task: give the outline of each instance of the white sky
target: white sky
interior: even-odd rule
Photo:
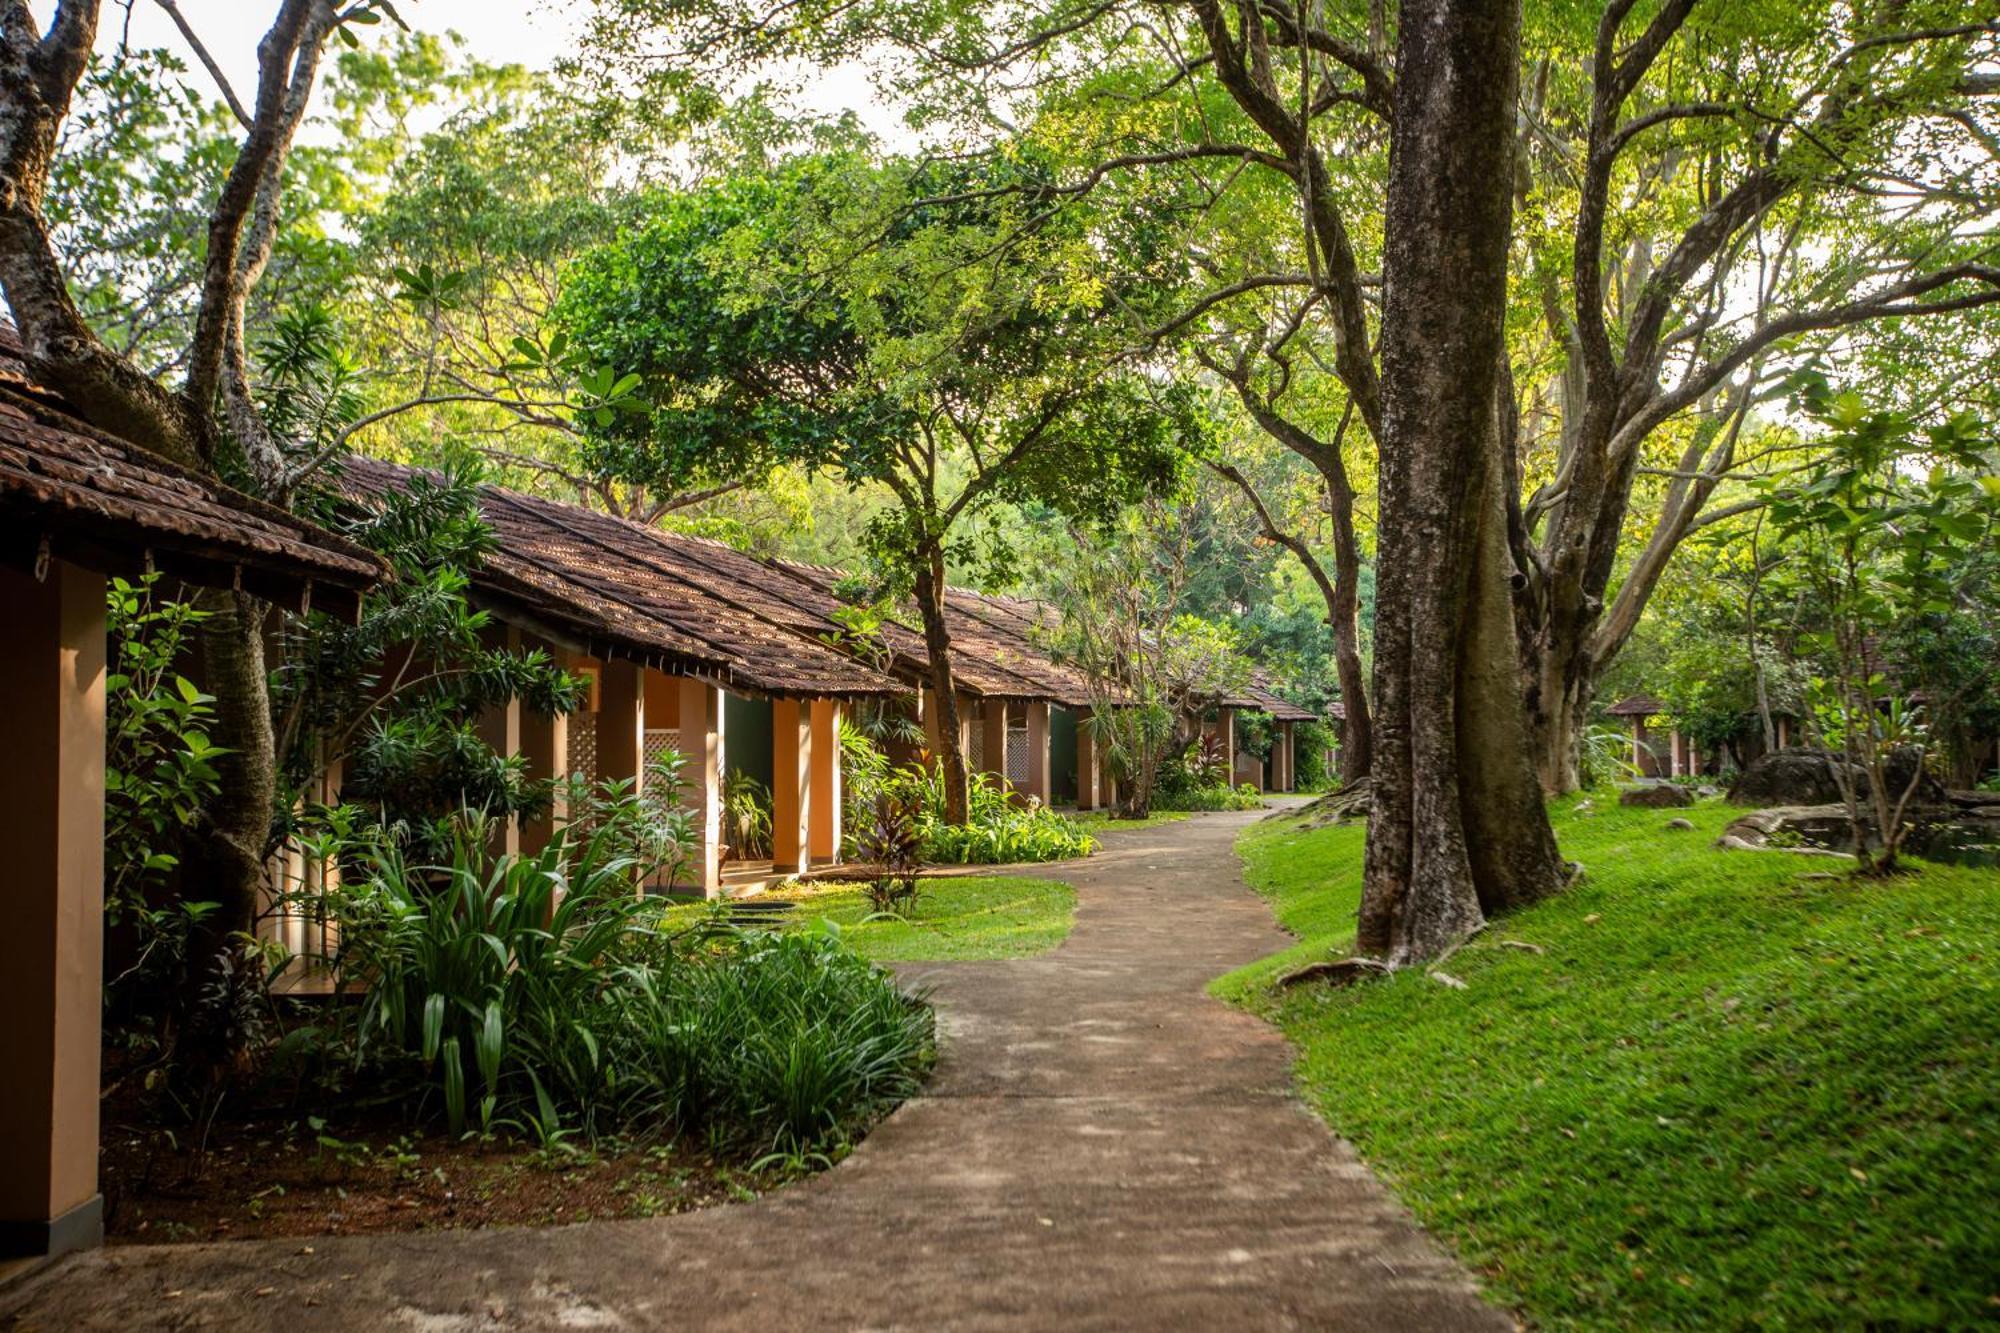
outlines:
[[[459,33],[469,53],[490,63],[512,62],[543,69],[572,49],[581,30],[589,0],[395,0],[398,13],[415,31]],[[276,11],[275,0],[179,0],[179,8],[246,104],[255,96],[256,47]],[[171,20],[153,0],[106,0],[100,22],[99,50],[113,49],[129,26],[131,44],[140,48],[164,47],[182,56],[197,87],[207,90],[213,85]],[[864,70],[844,67],[813,77],[800,100],[805,109],[826,115],[854,109],[868,128],[892,143],[908,137],[896,114],[876,101]]]

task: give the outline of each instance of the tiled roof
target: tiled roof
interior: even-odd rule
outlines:
[[[946,596],[946,622],[953,642],[952,665],[954,679],[966,693],[979,697],[1050,702],[1073,708],[1088,707],[1091,698],[1081,675],[1055,662],[1033,641],[1031,631],[1042,612],[1033,602],[952,588]],[[892,620],[883,624],[883,641],[894,656],[893,669],[908,679],[920,681],[929,673],[929,656],[923,636],[904,622]],[[830,567],[786,560],[768,562],[835,606],[834,587],[845,575]]]
[[[1643,692],[1629,696],[1607,709],[1607,714],[1611,716],[1627,717],[1634,716],[1650,716],[1667,711],[1665,703]]]
[[[1278,721],[1318,721],[1318,716],[1310,710],[1282,698],[1269,689],[1266,682],[1254,679],[1243,691],[1253,701],[1249,706],[1269,714]]]
[[[239,587],[272,600],[345,614],[358,612],[360,592],[388,574],[385,565],[369,551],[283,511],[181,467],[141,446],[99,430],[82,421],[59,395],[30,376],[13,329],[0,328],[0,532],[0,547],[17,563],[34,563],[42,553],[114,574],[136,573],[147,566],[203,586]]]
[[[779,696],[871,697],[902,692],[894,681],[824,641],[835,625],[791,597],[792,583],[767,567],[718,543],[668,533],[583,508],[489,486],[482,489],[482,513],[495,532],[496,549],[474,574],[474,592],[543,621],[560,634],[575,638],[597,655],[631,657],[679,674],[708,675],[734,687]],[[408,481],[412,468],[354,457],[345,464],[346,487],[361,497]]]

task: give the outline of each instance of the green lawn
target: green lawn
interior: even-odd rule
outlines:
[[[1359,826],[1301,832],[1287,822],[1253,825],[1239,843],[1249,877],[1303,942],[1287,955],[1221,979],[1217,992],[1268,1013],[1298,1045],[1301,1088],[1427,1224],[1482,1274],[1492,1296],[1545,1327],[1962,1327],[2000,1315],[2000,874],[1940,867],[1884,885],[1818,878],[1841,863],[1778,853],[1715,852],[1709,844],[1734,812],[1715,804],[1684,812],[1607,810],[1580,816],[1567,804],[1557,818],[1566,853],[1586,864],[1588,881],[1560,898],[1498,922],[1444,965],[1467,989],[1451,989],[1416,971],[1341,992],[1308,985],[1279,998],[1267,986],[1276,970],[1343,952],[1351,939],[1363,835]],[[1676,812],[1693,818],[1695,832],[1664,830]]]
[[[1185,811],[1153,811],[1141,819],[1117,819],[1109,811],[1073,812],[1064,815],[1069,821],[1095,837],[1109,831],[1133,830],[1149,828],[1186,819],[1190,813]]]
[[[871,910],[865,892],[859,887],[830,888],[796,895],[800,905],[799,920],[808,927],[819,918],[838,924],[843,940],[865,957],[881,962],[1016,958],[1045,953],[1063,942],[1073,926],[1076,894],[1072,886],[1053,880],[1006,876],[950,876],[921,880],[915,909],[906,919],[868,918]]]

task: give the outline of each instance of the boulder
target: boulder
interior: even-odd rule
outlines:
[[[1731,822],[1716,841],[1717,848],[1741,850],[1789,850],[1810,855],[1849,855],[1837,849],[1851,847],[1854,825],[1845,804],[1821,804],[1806,806],[1782,806],[1754,811]]]
[[[1683,818],[1676,818],[1667,822],[1666,829],[1673,831],[1688,831],[1693,829],[1694,825],[1690,820]]]
[[[1795,747],[1770,752],[1758,758],[1737,779],[1727,795],[1731,803],[1764,807],[1805,807],[1835,804],[1843,800],[1837,773],[1839,757],[1818,749]],[[1899,796],[1912,777],[1920,758],[1916,750],[1904,749],[1891,756],[1887,773],[1894,793]],[[1939,782],[1927,773],[1920,777],[1910,804],[1921,806],[1944,804],[1945,794]],[[1865,797],[1871,786],[1866,770],[1858,765],[1850,765],[1857,794]]]
[[[1631,806],[1653,808],[1679,808],[1694,805],[1694,796],[1688,790],[1676,784],[1664,782],[1653,782],[1621,789],[1618,802],[1623,806]]]

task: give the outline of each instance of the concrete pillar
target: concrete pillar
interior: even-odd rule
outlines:
[[[1049,803],[1051,794],[1050,719],[1048,703],[1038,701],[1029,703],[1026,708],[1027,730],[1027,769],[1024,791],[1027,796],[1045,805]]]
[[[644,667],[621,658],[605,661],[600,674],[596,736],[599,781],[618,780],[629,782],[634,793],[643,791],[645,712]]]
[[[721,895],[720,858],[724,764],[723,707],[721,689],[696,679],[684,678],[680,682],[679,731],[680,749],[686,760],[683,773],[685,803],[694,815],[695,830],[702,846],[687,874],[708,898]]]
[[[565,779],[569,772],[569,718],[562,715],[544,717],[525,710],[520,717],[520,752],[525,760],[527,776],[533,780]],[[518,849],[525,856],[538,856],[553,838],[555,828],[565,821],[567,813],[560,795],[549,811],[540,817],[521,821],[518,837]]]
[[[58,560],[42,579],[0,568],[0,616],[9,629],[0,658],[0,696],[9,703],[10,762],[0,766],[0,803],[7,825],[7,923],[0,940],[0,1118],[6,1165],[0,1172],[0,1258],[59,1254],[102,1243],[102,1203],[97,1180],[102,979],[106,632],[104,577]]]
[[[1118,803],[1118,784],[1111,764],[1100,757],[1098,768],[1098,803],[1107,809],[1115,809]]]
[[[480,737],[495,753],[507,758],[522,753],[522,707],[517,697],[484,710],[475,725]],[[489,851],[494,857],[518,854],[521,846],[519,822],[511,817],[501,818],[498,812],[489,812],[493,821],[489,839]],[[488,647],[518,652],[521,645],[521,636],[517,627],[494,627],[488,634]]]
[[[1224,706],[1218,710],[1217,731],[1221,741],[1227,769],[1226,784],[1233,787],[1236,782],[1236,752],[1235,709]]]
[[[843,799],[840,736],[841,706],[836,700],[813,699],[810,704],[811,758],[810,800],[808,804],[808,853],[813,863],[824,865],[839,862],[842,840]]]
[[[1007,749],[1009,706],[1005,700],[989,698],[982,701],[983,715],[983,769],[990,776],[998,790],[1007,791],[1011,787],[1007,762]]]
[[[1076,724],[1076,802],[1078,811],[1092,811],[1099,804],[1100,766],[1099,747],[1092,724],[1092,716],[1088,710],[1078,710]]]
[[[811,869],[810,834],[810,813],[813,800],[814,742],[811,701],[792,699],[772,699],[773,764],[772,769],[772,843],[774,872],[799,873]]]

